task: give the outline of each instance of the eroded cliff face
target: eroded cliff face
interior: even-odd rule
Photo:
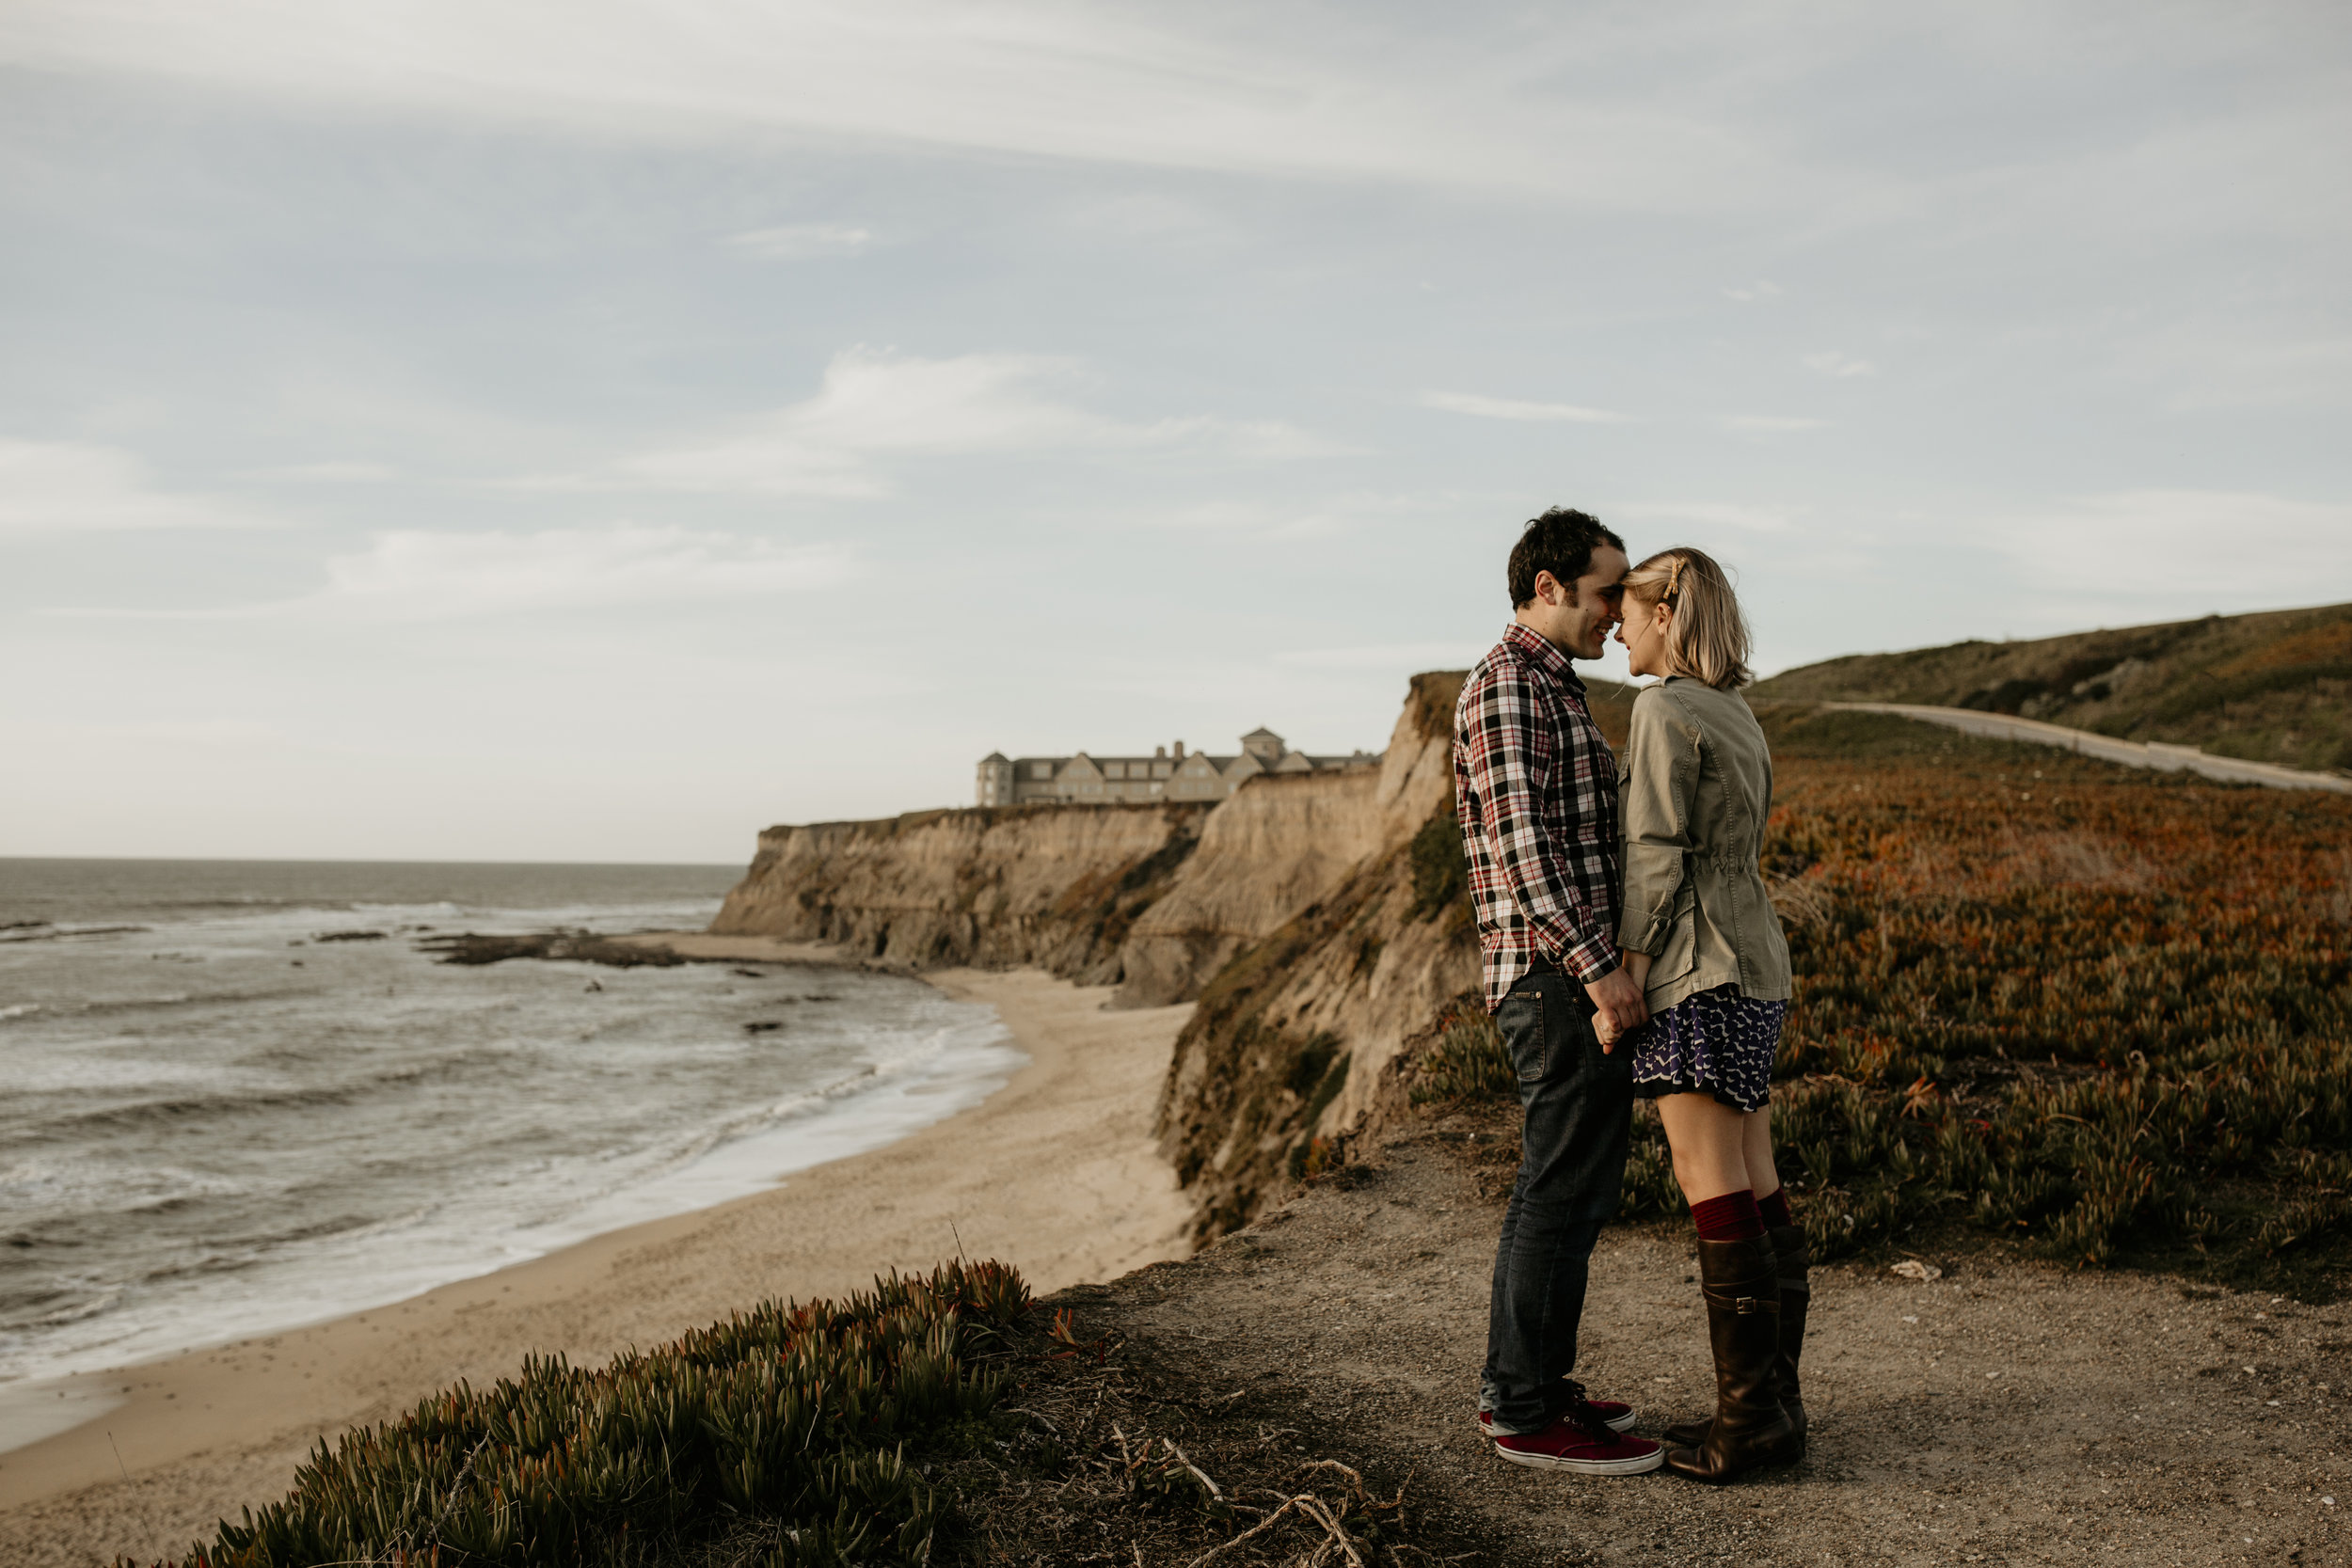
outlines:
[[[755,860],[711,926],[712,931],[838,943],[869,959],[901,968],[1038,966],[1085,984],[1116,984],[1124,973],[1120,955],[1136,917],[1159,900],[1198,845],[1208,804],[1089,808],[1015,807],[928,812],[884,820],[774,828],[761,833]]]
[[[1347,873],[1262,939],[1244,943],[1201,990],[1199,1006],[1178,1041],[1157,1116],[1163,1146],[1199,1206],[1198,1231],[1205,1239],[1244,1224],[1321,1164],[1368,1109],[1388,1064],[1446,1006],[1478,986],[1478,948],[1466,891],[1466,867],[1453,815],[1450,718],[1461,673],[1417,676],[1353,842],[1366,848]]]
[[[1167,894],[1138,916],[1125,944],[1120,1006],[1147,1006],[1191,999],[1241,948],[1271,933],[1334,889],[1380,847],[1377,800],[1382,777],[1368,770],[1350,774],[1256,778],[1215,811],[1203,825],[1198,847],[1174,876]]]

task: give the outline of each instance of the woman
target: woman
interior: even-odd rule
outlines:
[[[1650,1021],[1628,1033],[1636,1093],[1654,1099],[1669,1139],[1676,1175],[1698,1225],[1701,1276],[1717,1373],[1718,1403],[1713,1419],[1668,1429],[1666,1465],[1699,1481],[1721,1481],[1755,1465],[1790,1461],[1801,1454],[1805,1422],[1796,1376],[1807,1303],[1808,1251],[1775,1174],[1770,1133],[1769,1080],[1791,985],[1788,949],[1757,865],[1772,786],[1769,745],[1738,688],[1747,682],[1748,631],[1729,581],[1715,561],[1680,546],[1649,557],[1626,578],[1620,640],[1633,674],[1664,677],[1635,699],[1623,787],[1625,895],[1619,939],[1631,979],[1645,990]]]

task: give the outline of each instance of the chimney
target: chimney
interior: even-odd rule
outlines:
[[[1155,747],[1154,759],[1166,759],[1168,755],[1168,748],[1164,745]]]
[[[1175,760],[1183,760],[1185,755],[1184,743],[1179,738],[1173,743],[1172,755]]]

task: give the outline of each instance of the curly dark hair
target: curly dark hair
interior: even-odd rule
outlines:
[[[1508,561],[1508,585],[1514,609],[1523,608],[1534,599],[1537,574],[1548,571],[1574,594],[1576,583],[1589,568],[1593,552],[1603,546],[1624,550],[1623,540],[1597,519],[1583,512],[1555,507],[1530,520]]]

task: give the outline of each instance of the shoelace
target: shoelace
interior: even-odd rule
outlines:
[[[1570,1402],[1562,1413],[1563,1418],[1587,1433],[1596,1442],[1606,1445],[1620,1441],[1620,1436],[1588,1400],[1583,1386],[1571,1380],[1565,1380]]]

